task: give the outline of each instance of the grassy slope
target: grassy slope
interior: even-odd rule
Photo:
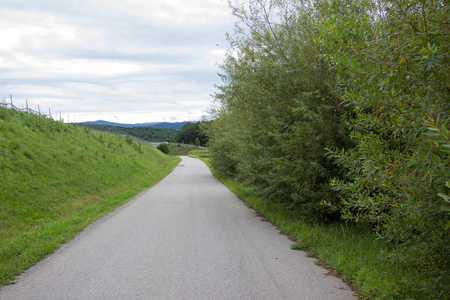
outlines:
[[[154,184],[168,174],[179,163],[179,158],[166,156],[152,146],[119,136],[93,131],[29,114],[20,113],[16,111],[0,108],[0,284],[8,283],[19,273],[53,251],[93,221],[133,198],[136,194]]]

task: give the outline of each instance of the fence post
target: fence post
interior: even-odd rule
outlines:
[[[27,113],[29,113],[28,102],[26,98],[26,109]]]
[[[10,96],[11,108],[14,109],[12,96],[10,93]]]

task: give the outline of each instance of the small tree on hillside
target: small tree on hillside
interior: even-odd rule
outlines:
[[[169,149],[167,144],[163,143],[157,146],[158,151],[159,150],[165,154],[168,154],[169,153]]]

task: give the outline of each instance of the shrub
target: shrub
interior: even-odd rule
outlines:
[[[169,148],[167,144],[163,143],[161,145],[160,143],[157,147],[157,149],[164,153],[165,154],[169,154]]]
[[[352,149],[335,149],[329,153],[340,166],[349,169],[346,179],[333,179],[332,186],[342,195],[342,204],[337,209],[341,210],[344,219],[373,224],[379,235],[397,244],[398,253],[390,258],[411,268],[413,275],[405,279],[417,287],[417,297],[432,295],[437,298],[450,288],[450,252],[449,201],[446,183],[450,178],[450,140],[449,129],[450,112],[448,83],[450,78],[448,33],[450,29],[448,21],[449,7],[442,1],[352,1],[330,1],[322,12],[328,16],[319,27],[321,34],[319,38],[329,63],[338,70],[339,91],[346,106],[352,108],[351,122],[352,138],[358,145]]]
[[[235,36],[228,36],[234,50],[230,52],[222,66],[223,73],[221,77],[224,84],[219,87],[220,92],[215,95],[216,101],[220,103],[217,119],[209,131],[212,166],[222,174],[233,176],[244,182],[258,186],[258,190],[270,201],[280,202],[285,206],[300,211],[305,215],[316,217],[320,214],[330,218],[329,212],[321,204],[321,200],[337,201],[336,192],[331,189],[328,182],[332,177],[341,177],[341,170],[325,158],[325,148],[330,146],[351,147],[342,109],[339,105],[340,99],[334,94],[335,72],[319,57],[320,50],[311,34],[314,30],[313,14],[308,8],[295,5],[295,1],[287,1],[283,3],[279,1],[252,1],[247,8],[238,4],[232,8],[239,19]],[[245,24],[246,28],[239,28],[240,24]]]

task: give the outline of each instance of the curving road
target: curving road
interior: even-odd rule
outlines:
[[[46,259],[20,276],[15,284],[0,289],[0,299],[230,299],[356,299],[348,287],[338,278],[327,275],[328,271],[316,265],[313,259],[306,257],[304,252],[290,250],[290,239],[279,233],[273,225],[263,221],[224,186],[214,178],[204,163],[196,159],[183,157],[181,162],[170,175],[126,205],[86,229],[83,233]]]

